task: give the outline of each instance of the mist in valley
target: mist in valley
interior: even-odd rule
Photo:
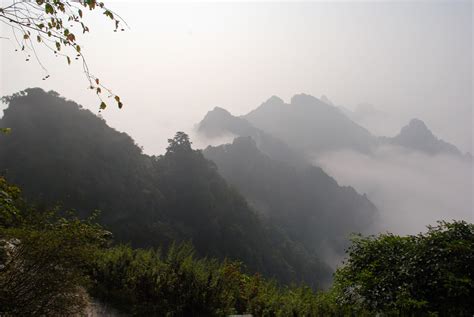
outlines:
[[[315,163],[320,166],[343,185],[351,185],[361,193],[365,193],[378,208],[380,215],[377,225],[373,229],[374,233],[379,232],[391,232],[399,234],[416,234],[426,230],[427,225],[434,225],[438,221],[464,220],[470,222],[474,221],[473,204],[473,166],[472,161],[447,155],[438,155],[432,156],[417,152],[411,152],[399,147],[386,146],[376,150],[372,155],[366,155],[352,151],[343,151],[327,153],[316,159]]]
[[[473,2],[468,0],[430,1],[266,2],[111,2],[114,13],[93,1],[73,2],[104,14],[86,17],[91,29],[78,49],[74,32],[53,21],[45,29],[56,27],[74,49],[76,60],[58,63],[63,51],[36,50],[33,57],[9,37],[1,38],[0,117],[0,315],[70,315],[103,307],[120,316],[219,316],[251,313],[255,316],[435,315],[472,316],[474,236],[473,83]],[[35,6],[39,15],[61,12],[61,1],[13,2],[11,7],[0,6],[1,31],[9,32],[7,13],[16,6]],[[116,23],[117,11],[131,27],[109,32],[104,17]],[[92,76],[76,61],[83,57],[101,80]],[[69,22],[87,15],[75,7]],[[19,38],[31,43],[28,31]],[[33,272],[24,278],[25,267]]]

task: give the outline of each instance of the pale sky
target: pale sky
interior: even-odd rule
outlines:
[[[102,113],[109,125],[132,136],[148,153],[157,154],[163,153],[168,138],[179,130],[189,131],[212,107],[220,106],[237,115],[244,114],[275,94],[287,101],[295,94],[303,92],[317,96],[326,95],[336,104],[353,109],[360,103],[370,103],[399,122],[400,127],[414,116],[424,120],[434,133],[464,150],[472,152],[473,62],[473,6],[472,1],[451,1],[302,2],[223,2],[194,3],[184,2],[165,3],[141,2],[109,2],[111,7],[127,21],[131,29],[124,32],[112,33],[113,26],[99,14],[91,19],[91,33],[80,40],[92,72],[122,97],[126,107],[122,110],[111,107]],[[0,38],[1,68],[0,95],[6,95],[30,87],[42,87],[47,90],[53,89],[97,113],[99,102],[91,92],[79,65],[68,66],[65,60],[51,57],[43,50],[40,55],[51,76],[46,82],[41,80],[44,74],[40,66],[34,61],[26,62],[24,56],[14,51],[14,42]],[[386,134],[395,134],[398,128],[386,127]],[[2,25],[1,36],[8,36],[8,31]]]

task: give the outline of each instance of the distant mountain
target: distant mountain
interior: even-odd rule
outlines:
[[[291,163],[297,158],[301,162],[328,151],[347,150],[354,150],[368,155],[378,146],[387,144],[399,146],[431,155],[441,153],[462,157],[473,158],[468,154],[464,155],[455,146],[436,137],[421,120],[413,119],[396,137],[378,137],[372,134],[357,122],[367,120],[373,120],[371,126],[383,127],[384,113],[369,104],[362,104],[353,112],[341,106],[337,107],[324,95],[320,99],[306,94],[300,94],[292,97],[290,104],[286,104],[280,97],[273,96],[249,113],[240,117],[233,116],[223,108],[216,108],[208,113],[199,125],[198,131],[209,137],[216,137],[227,133],[236,136],[251,136],[256,142],[259,149],[273,158]]]
[[[329,267],[278,228],[265,221],[249,206],[244,198],[221,177],[215,164],[204,157],[200,151],[192,149],[186,134],[178,134],[171,140],[166,154],[158,157],[144,155],[132,138],[109,127],[104,121],[75,103],[60,97],[56,92],[47,93],[37,87],[7,98],[8,106],[0,122],[0,126],[9,127],[13,130],[9,135],[0,134],[0,173],[4,174],[10,182],[20,184],[28,201],[48,207],[60,202],[64,208],[72,208],[84,216],[97,209],[101,209],[100,222],[113,232],[116,240],[139,247],[159,247],[168,245],[174,241],[191,241],[200,255],[241,260],[251,272],[258,272],[286,283],[303,281],[315,287],[326,283],[331,273]]]
[[[280,139],[293,148],[305,154],[315,154],[333,150],[350,149],[366,153],[370,152],[371,148],[376,144],[376,139],[369,131],[353,122],[328,100],[324,101],[312,96],[304,94],[300,94],[293,97],[290,104],[286,104],[279,97],[272,97],[257,108],[243,117],[256,127]]]
[[[283,162],[275,161],[260,151],[251,137],[237,137],[233,143],[216,147],[209,147],[203,152],[205,156],[216,163],[220,172],[230,184],[234,185],[256,209],[260,211],[277,226],[284,229],[292,239],[303,242],[306,248],[314,250],[319,253],[327,251],[342,255],[350,234],[354,232],[366,232],[374,222],[377,215],[376,207],[369,201],[365,195],[359,195],[352,187],[340,187],[336,181],[319,168],[312,166],[293,167]]]
[[[408,149],[419,151],[431,155],[444,153],[445,154],[449,154],[457,156],[463,156],[460,150],[455,146],[438,138],[431,132],[423,121],[418,119],[412,119],[406,126],[402,128],[399,134],[391,138],[382,138],[382,143],[386,143],[404,147]]]
[[[298,164],[303,162],[303,157],[285,143],[271,135],[253,126],[253,125],[243,118],[234,116],[224,109],[217,107],[210,111],[209,111],[203,119],[197,126],[197,131],[206,137],[213,138],[230,134],[234,136],[251,137],[257,144],[260,150],[277,160],[284,161],[293,164]]]

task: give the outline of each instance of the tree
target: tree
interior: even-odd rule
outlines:
[[[411,236],[402,237],[391,234],[382,234],[376,237],[365,237],[357,236],[348,251],[349,258],[347,264],[336,272],[336,286],[340,291],[340,299],[344,303],[351,305],[359,305],[375,312],[395,313],[400,315],[419,315],[431,313],[443,316],[472,316],[474,312],[474,305],[471,300],[474,296],[474,272],[472,268],[474,264],[474,225],[461,221],[449,222],[439,222],[437,226],[429,227],[427,233]]]
[[[119,96],[114,93],[100,82],[99,78],[91,73],[79,43],[79,34],[85,34],[91,30],[84,19],[85,11],[100,11],[114,23],[115,31],[123,31],[124,20],[101,2],[94,0],[67,1],[61,0],[44,0],[24,1],[12,0],[0,8],[0,21],[11,28],[13,37],[17,45],[16,51],[20,51],[25,54],[25,59],[28,63],[33,56],[47,74],[47,70],[39,58],[37,52],[37,47],[41,46],[51,51],[54,55],[63,57],[68,64],[72,63],[73,59],[81,61],[85,75],[89,83],[90,89],[94,90],[100,100],[100,109],[105,109],[107,105],[102,96],[103,91],[107,93],[109,98],[113,97],[119,108],[122,108],[123,104]],[[8,132],[8,129],[2,128],[1,132]],[[49,78],[48,73],[42,80]]]
[[[192,142],[190,142],[189,137],[186,133],[182,132],[177,132],[174,138],[172,139],[168,139],[169,144],[166,150],[167,150],[167,154],[183,152],[188,152],[192,151],[192,150],[191,146]]]
[[[61,216],[57,209],[42,211],[25,205],[19,196],[19,189],[7,183],[4,178],[0,177],[0,315],[38,316],[43,315],[72,315],[82,312],[88,302],[88,297],[86,291],[89,279],[86,273],[97,253],[106,243],[108,234],[99,226],[92,223],[88,220],[80,220],[72,215]]]

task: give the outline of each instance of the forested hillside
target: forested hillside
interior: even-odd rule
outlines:
[[[284,229],[293,239],[303,242],[307,248],[320,252],[328,252],[342,256],[351,233],[369,231],[377,216],[377,209],[365,196],[357,193],[352,187],[340,187],[336,181],[324,172],[321,168],[308,165],[296,167],[273,159],[261,152],[251,137],[240,137],[235,139],[233,143],[216,147],[208,147],[204,152],[205,156],[215,162],[223,176],[232,184],[236,186],[249,201],[271,221],[279,227]]]
[[[13,132],[0,138],[0,169],[10,182],[20,185],[29,202],[50,206],[60,203],[66,208],[75,208],[82,217],[97,209],[101,211],[99,221],[115,235],[116,240],[141,247],[167,246],[174,241],[192,241],[199,255],[240,260],[253,272],[257,271],[285,282],[295,282],[304,281],[314,287],[320,286],[330,278],[330,270],[313,254],[308,253],[297,241],[292,241],[276,227],[262,221],[236,190],[232,189],[218,173],[215,164],[204,158],[200,151],[193,150],[187,135],[179,133],[170,141],[166,155],[155,157],[145,156],[130,137],[111,128],[101,119],[73,102],[60,97],[54,92],[47,93],[40,89],[30,89],[5,99],[9,104],[0,123],[11,128]]]
[[[93,218],[79,219],[72,213],[57,207],[50,209],[36,208],[23,200],[19,188],[10,184],[0,177],[0,278],[0,314],[10,316],[72,316],[89,314],[97,308],[97,300],[103,304],[101,311],[107,310],[107,316],[225,316],[233,314],[252,314],[256,316],[421,316],[472,316],[474,308],[470,300],[474,292],[471,265],[474,252],[474,226],[465,222],[441,222],[426,233],[404,237],[388,234],[367,237],[357,236],[353,238],[346,265],[336,271],[334,285],[326,292],[315,292],[306,286],[280,285],[257,274],[250,275],[243,272],[240,263],[197,257],[189,244],[172,245],[168,251],[133,249],[128,246],[112,246],[109,233],[95,223]]]

